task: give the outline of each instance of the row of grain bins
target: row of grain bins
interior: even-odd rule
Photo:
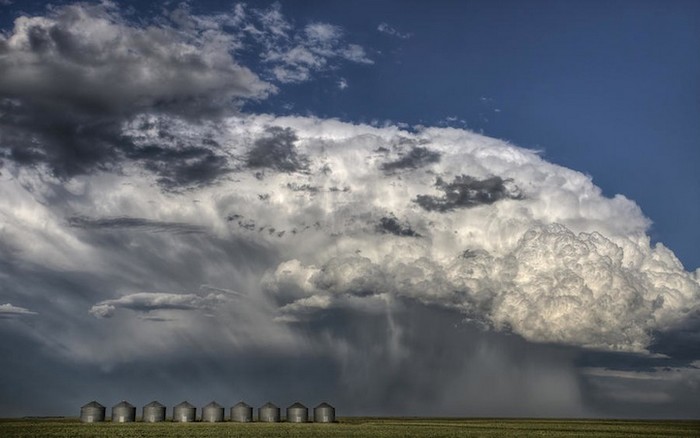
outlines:
[[[105,421],[106,413],[106,408],[95,400],[81,407],[80,420],[87,423],[100,422]],[[111,422],[123,423],[136,421],[136,407],[125,401],[112,406]],[[142,422],[161,422],[166,421],[166,406],[154,400],[143,407],[142,416]],[[172,422],[194,422],[197,418],[196,412],[197,408],[185,401],[173,407]],[[225,422],[224,414],[225,408],[216,402],[212,402],[202,408],[201,413],[201,422]],[[286,422],[303,423],[310,422],[308,408],[297,401],[286,409]],[[230,408],[230,421],[237,422],[253,422],[253,408],[244,402],[240,402]],[[320,404],[313,409],[313,422],[326,423],[335,422],[335,408],[325,402]],[[269,402],[258,408],[258,422],[281,422],[280,408]]]

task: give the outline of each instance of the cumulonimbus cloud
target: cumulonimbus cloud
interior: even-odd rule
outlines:
[[[515,333],[530,341],[573,345],[606,350],[647,351],[655,332],[672,329],[699,310],[700,290],[697,273],[687,272],[671,251],[661,244],[651,245],[646,231],[650,223],[636,204],[620,194],[607,199],[586,175],[545,161],[534,152],[463,130],[427,128],[412,133],[392,126],[379,128],[304,117],[247,116],[227,118],[217,129],[164,115],[141,116],[123,127],[122,135],[134,143],[166,148],[168,140],[154,130],[141,130],[143,124],[168,126],[170,135],[181,139],[210,138],[226,158],[230,174],[194,190],[177,194],[161,191],[160,174],[131,161],[129,172],[111,176],[109,185],[96,176],[83,181],[79,211],[66,211],[65,218],[47,212],[48,221],[58,220],[55,239],[48,237],[40,256],[89,249],[99,261],[99,243],[109,232],[150,229],[187,230],[188,234],[163,233],[162,247],[181,246],[178,239],[236,239],[270,251],[276,261],[259,280],[263,291],[277,308],[270,317],[279,321],[312,321],[331,310],[349,306],[364,311],[378,305],[385,309],[388,296],[454,309],[482,327]],[[386,171],[387,166],[411,156],[440,157]],[[130,298],[101,301],[95,310],[132,306]],[[17,196],[17,185],[7,185],[7,202],[23,202],[37,195]],[[218,252],[207,253],[206,247],[196,248],[200,258],[218,260]],[[27,224],[18,219],[6,221],[26,233]],[[51,248],[55,242],[71,242],[67,249]],[[94,242],[69,237],[94,234]],[[153,295],[142,297],[147,308]],[[412,155],[418,144],[425,152]],[[2,207],[12,216],[13,206]]]
[[[43,16],[19,17],[12,32],[0,37],[0,105],[2,109],[0,145],[5,163],[0,189],[0,251],[29,266],[103,276],[122,284],[117,290],[143,290],[138,284],[159,285],[173,265],[185,270],[193,282],[228,287],[208,277],[224,278],[259,294],[260,313],[278,321],[315,321],[334,309],[349,307],[365,311],[391,306],[397,298],[451,309],[483,327],[515,333],[530,341],[573,345],[606,350],[646,351],[656,331],[670,330],[698,311],[700,292],[697,272],[688,272],[663,244],[651,245],[647,232],[650,222],[635,203],[620,194],[608,199],[587,175],[544,161],[537,153],[460,129],[375,127],[314,118],[237,114],[226,105],[238,99],[261,98],[275,90],[273,85],[237,62],[234,56],[249,39],[267,48],[262,64],[279,66],[301,75],[327,68],[333,59],[370,63],[362,49],[344,42],[340,28],[317,22],[296,33],[277,7],[252,13],[241,6],[224,15],[195,16],[184,6],[151,25],[130,24],[109,1],[96,5],[80,4],[56,7]],[[143,312],[165,308],[200,308],[207,302],[201,295],[131,294],[117,299],[112,291],[95,295],[93,313],[106,316],[121,307]],[[245,253],[246,270],[220,266]]]
[[[295,311],[308,320],[314,312],[346,302],[345,296],[367,297],[386,293],[458,309],[466,317],[497,330],[510,330],[532,341],[562,343],[609,350],[645,351],[655,331],[669,329],[697,310],[700,296],[697,274],[686,272],[671,251],[661,244],[651,247],[646,231],[649,223],[636,204],[621,195],[606,199],[588,176],[547,162],[533,152],[499,141],[457,129],[425,129],[414,134],[391,127],[375,128],[309,118],[255,117],[230,119],[218,142],[229,144],[229,153],[244,163],[236,172],[236,191],[216,206],[229,217],[228,232],[275,246],[290,259],[269,272],[263,282],[269,294],[283,296],[280,311],[293,320]],[[262,165],[249,159],[264,145],[271,151],[264,178],[258,172]],[[275,164],[292,162],[304,156],[304,166],[283,166]]]

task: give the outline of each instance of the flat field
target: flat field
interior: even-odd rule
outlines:
[[[0,419],[0,437],[7,438],[31,437],[78,438],[98,437],[103,438],[165,437],[184,438],[236,437],[245,438],[280,437],[306,438],[311,437],[369,437],[388,438],[419,437],[441,438],[456,437],[618,437],[700,437],[700,421],[646,421],[624,420],[496,419],[434,418],[388,418],[346,417],[333,424],[248,423],[244,424],[227,422],[214,424],[200,423],[185,424],[168,422],[153,424],[138,423],[124,424],[101,423],[97,424],[82,424],[74,419]]]

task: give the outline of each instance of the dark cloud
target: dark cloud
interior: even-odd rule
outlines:
[[[333,398],[345,415],[485,415],[529,415],[546,410],[552,415],[585,415],[586,408],[580,404],[578,382],[572,362],[575,353],[565,348],[530,344],[517,337],[494,333],[485,333],[465,323],[459,313],[434,306],[428,306],[409,299],[402,299],[391,304],[383,302],[387,308],[368,313],[359,309],[343,308],[318,309],[311,319],[291,324],[292,329],[308,339],[327,339],[325,350],[332,350],[341,345],[343,353],[337,355],[331,364],[338,375]],[[524,397],[529,403],[521,403]]]
[[[458,176],[451,182],[446,182],[439,176],[434,186],[444,192],[444,196],[418,195],[415,202],[426,210],[431,211],[445,212],[460,208],[467,208],[485,204],[491,204],[503,199],[523,199],[517,188],[510,188],[506,184],[512,180],[505,180],[500,177],[496,176],[481,180],[466,175]]]
[[[64,178],[97,170],[109,170],[117,167],[120,147],[129,146],[129,140],[123,137],[120,132],[119,119],[111,115],[86,114],[63,107],[61,103],[49,104],[37,103],[20,98],[16,99],[0,99],[0,152],[5,158],[21,165],[33,166],[47,164],[54,176]]]
[[[311,184],[304,184],[288,183],[287,188],[293,191],[297,192],[301,192],[316,193],[319,191],[318,187],[310,185]]]
[[[105,230],[116,229],[135,229],[150,232],[160,233],[164,232],[178,234],[202,233],[206,231],[201,227],[192,224],[173,222],[155,221],[142,218],[127,217],[105,218],[91,218],[83,216],[76,216],[68,218],[68,224],[72,227],[87,229]]]
[[[689,361],[700,360],[700,314],[696,314],[687,319],[683,324],[666,331],[658,331],[654,333],[653,340],[650,350],[655,353],[666,355],[681,360]]]
[[[440,155],[437,151],[432,151],[424,147],[417,146],[412,148],[409,152],[405,154],[398,159],[394,161],[383,163],[381,166],[382,170],[389,172],[405,169],[414,169],[423,167],[429,164],[440,162]]]
[[[141,113],[166,114],[193,119],[226,114],[235,110],[243,99],[261,98],[273,91],[272,87],[232,59],[229,51],[235,44],[233,37],[205,20],[193,21],[196,25],[183,28],[161,16],[150,24],[130,24],[119,13],[115,4],[104,2],[99,4],[78,3],[49,9],[44,17],[21,17],[16,20],[14,29],[0,37],[0,155],[21,165],[47,165],[52,174],[60,178],[118,168],[124,156],[135,153],[130,139],[122,135],[122,124]],[[147,167],[161,176],[161,184],[167,188],[210,181],[225,170],[223,159],[204,149],[192,149],[183,153],[198,155],[183,165],[184,157],[161,155],[161,159],[147,161]],[[207,35],[201,34],[203,27],[207,29]]]
[[[382,233],[390,233],[398,236],[419,237],[423,237],[411,228],[409,224],[404,224],[400,222],[394,215],[389,215],[391,216],[382,217],[379,224],[377,226],[377,230]]]
[[[140,161],[144,167],[158,176],[157,180],[160,186],[167,190],[177,190],[209,185],[233,170],[229,166],[228,159],[206,147],[186,146],[178,148],[168,148],[156,145],[134,147],[127,152],[128,157]]]
[[[267,135],[256,140],[252,148],[248,153],[246,160],[247,166],[254,169],[259,168],[266,168],[276,170],[282,172],[302,172],[308,170],[308,160],[305,156],[298,154],[294,143],[299,139],[291,128],[269,127],[265,130]]]

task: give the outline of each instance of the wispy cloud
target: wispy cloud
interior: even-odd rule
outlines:
[[[274,3],[270,8],[262,10],[252,8],[245,13],[244,23],[239,26],[241,30],[240,35],[251,39],[264,48],[260,56],[262,60],[268,67],[273,79],[282,83],[295,83],[307,81],[312,78],[313,74],[333,69],[341,62],[349,62],[367,64],[373,63],[362,46],[346,42],[343,28],[329,23],[315,22],[300,28],[286,18],[279,3]]]
[[[23,307],[15,306],[9,303],[4,304],[0,305],[0,318],[18,317],[28,315],[37,315],[37,312],[32,311]]]
[[[163,310],[179,310],[183,311],[200,310],[208,310],[213,308],[218,304],[227,301],[227,297],[220,293],[212,293],[205,295],[190,294],[156,293],[143,292],[139,293],[129,294],[116,299],[102,301],[94,305],[90,310],[90,314],[100,318],[108,318],[113,316],[117,309],[127,309],[135,312],[148,313]]]
[[[165,232],[177,234],[199,233],[206,232],[203,227],[185,223],[158,221],[141,218],[126,217],[104,218],[92,218],[81,216],[77,216],[68,218],[68,222],[71,227],[101,230],[120,229],[133,229],[156,233]]]
[[[400,32],[395,28],[384,22],[383,22],[378,25],[377,30],[382,33],[395,37],[402,39],[408,39],[413,35],[410,33],[404,33]]]

